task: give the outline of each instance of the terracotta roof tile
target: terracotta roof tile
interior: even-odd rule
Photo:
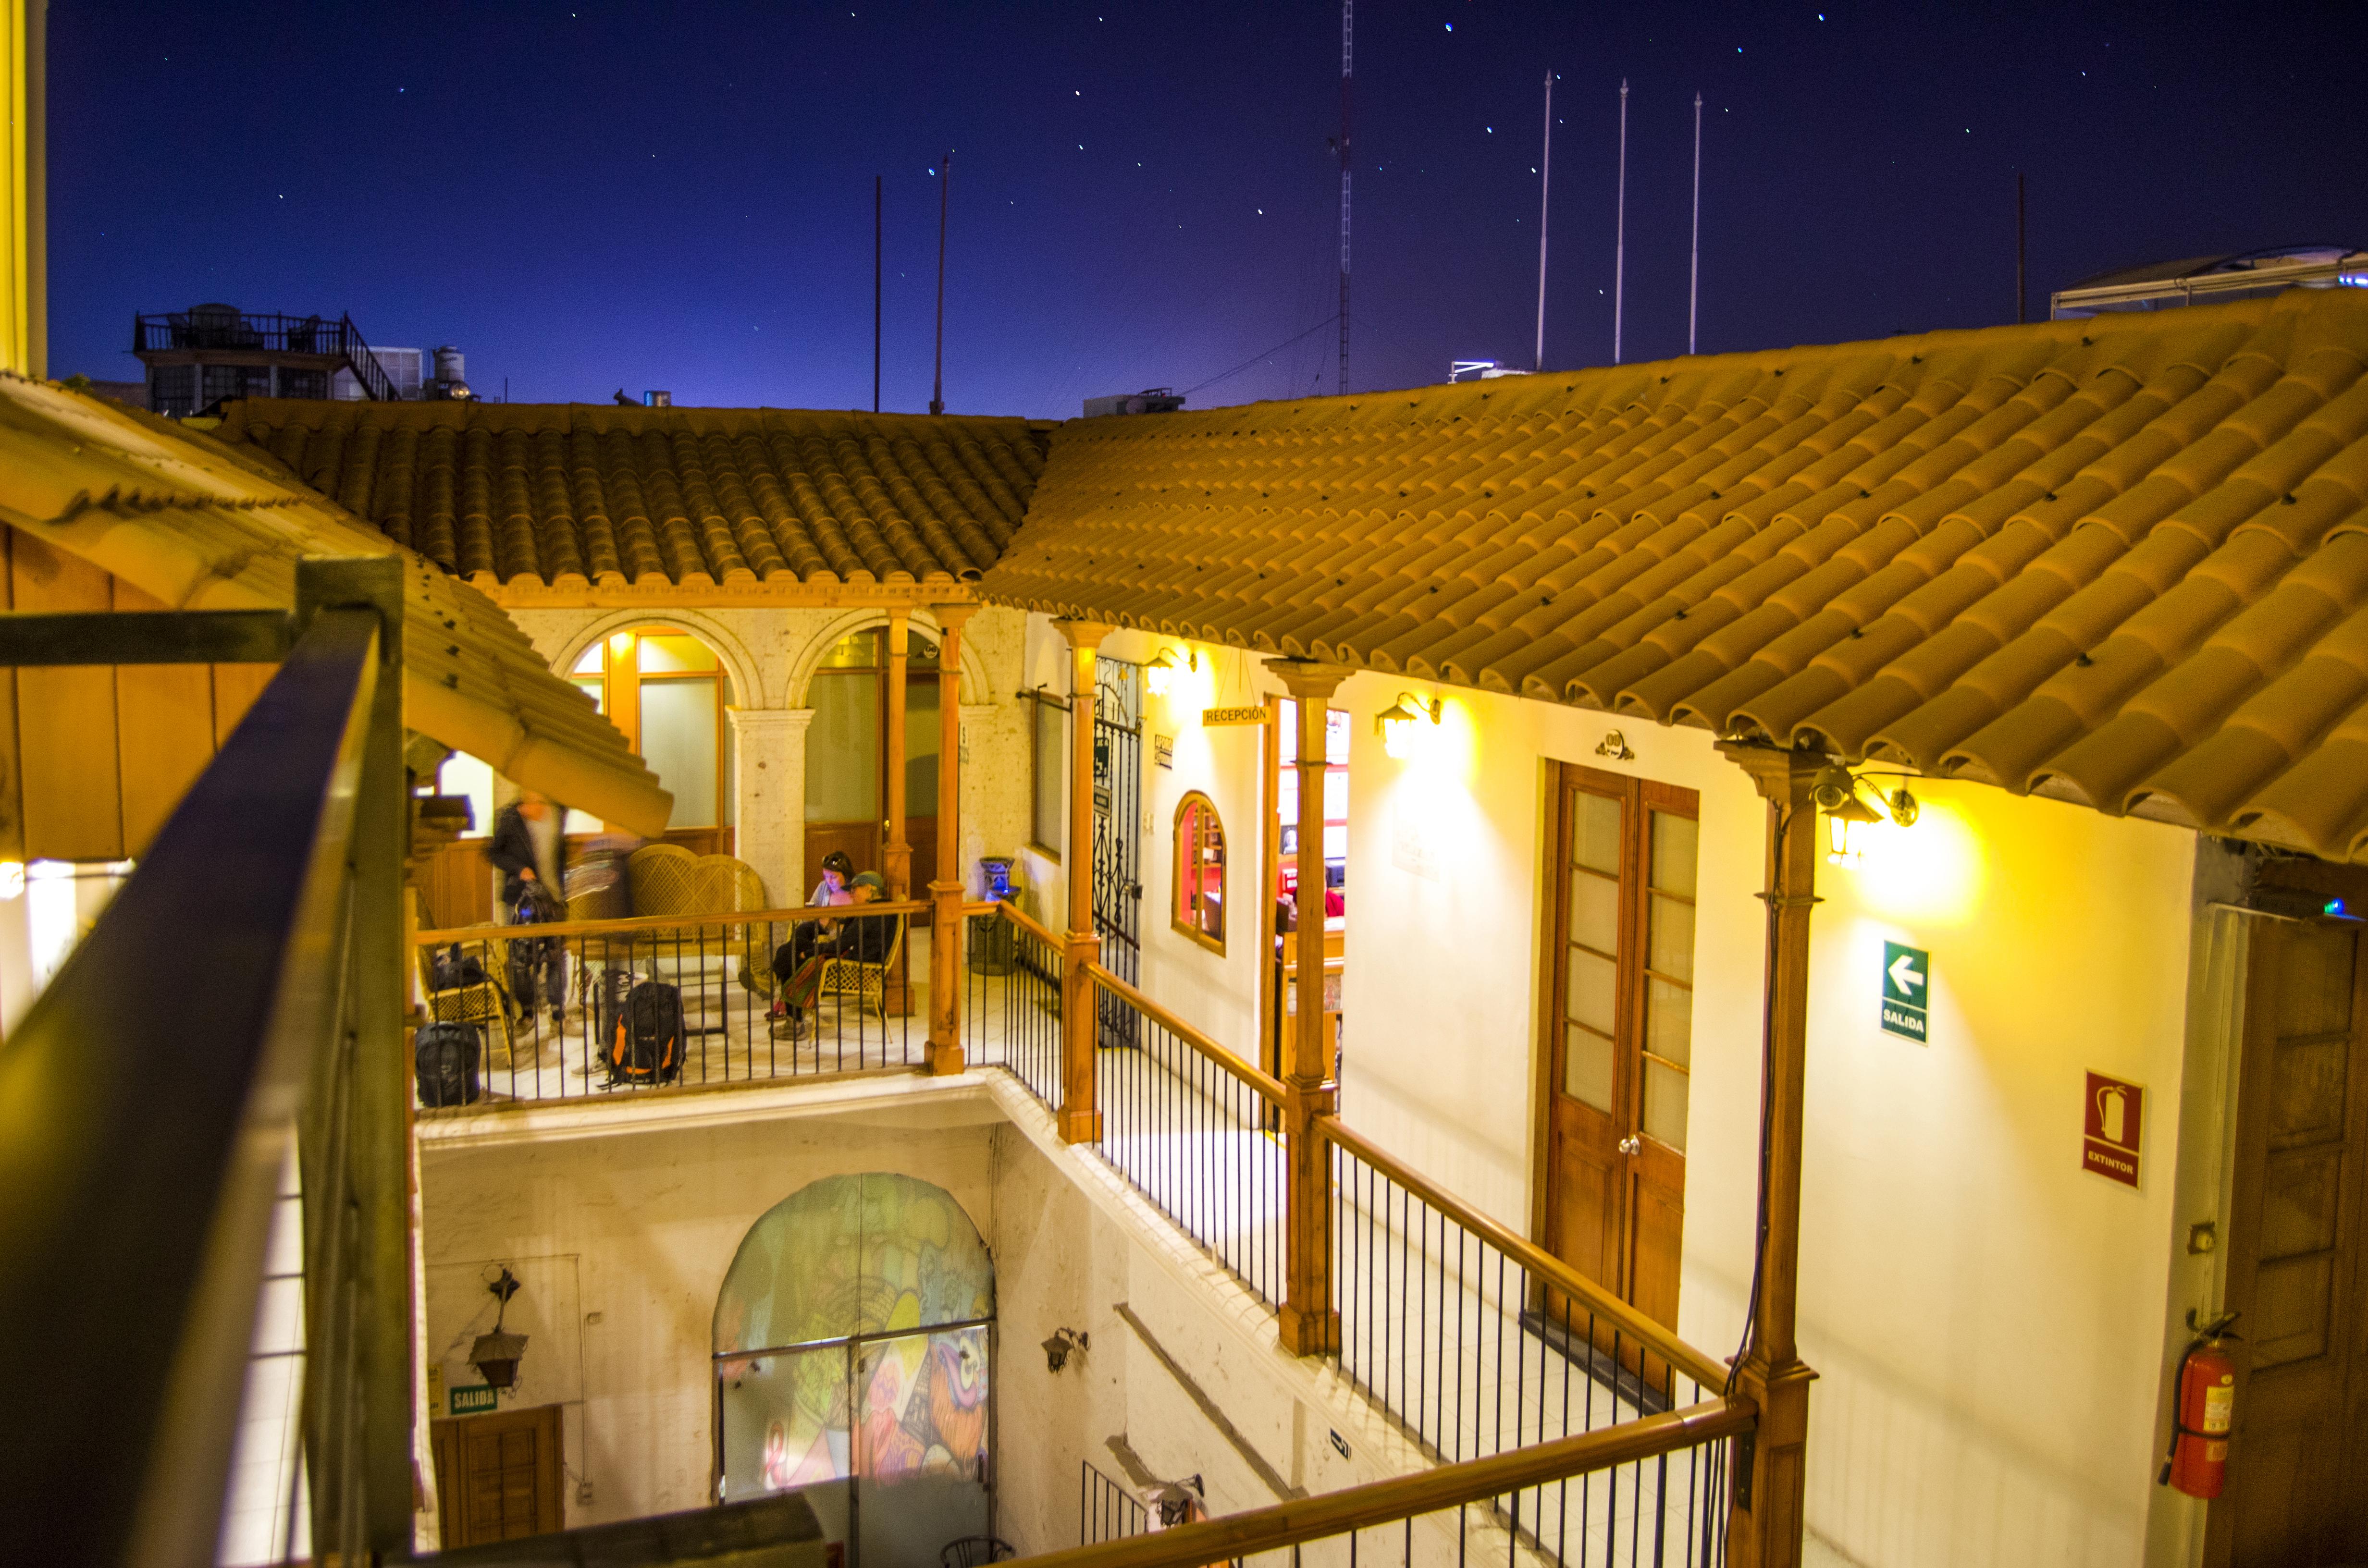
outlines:
[[[2368,298],[2340,290],[2150,315],[1963,332],[1062,426],[1023,527],[984,579],[991,598],[1277,653],[1295,653],[1896,762],[2354,859],[2368,857]]]
[[[904,582],[976,578],[1011,541],[1043,465],[1044,427],[1016,419],[800,412],[470,403],[389,403],[261,400],[231,404],[219,435],[269,453],[297,477],[454,574],[502,583],[750,585],[779,580]]]

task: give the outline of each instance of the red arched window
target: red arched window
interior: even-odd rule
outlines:
[[[1224,951],[1226,852],[1223,827],[1213,804],[1205,794],[1196,791],[1187,794],[1178,808],[1175,824],[1174,923],[1177,929],[1214,951]]]

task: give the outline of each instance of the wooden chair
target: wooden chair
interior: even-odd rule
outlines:
[[[833,957],[826,960],[820,978],[817,997],[829,996],[837,999],[842,1008],[848,998],[855,1000],[860,1011],[871,1010],[886,1025],[885,993],[889,977],[897,968],[906,930],[906,915],[894,915],[895,924],[891,945],[881,962],[866,962],[852,959]]]
[[[1016,1546],[998,1538],[979,1536],[960,1538],[947,1544],[940,1551],[941,1568],[984,1568],[987,1565],[1012,1560],[1017,1556]]]

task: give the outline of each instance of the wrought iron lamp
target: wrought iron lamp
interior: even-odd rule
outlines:
[[[495,1330],[476,1337],[468,1359],[494,1389],[509,1389],[515,1385],[517,1368],[528,1342],[528,1335],[505,1332],[504,1324],[507,1302],[522,1287],[506,1265],[497,1279],[486,1288],[500,1301]]]
[[[1375,728],[1383,741],[1385,754],[1393,758],[1403,760],[1412,756],[1419,721],[1427,718],[1433,726],[1440,722],[1443,707],[1442,699],[1435,699],[1426,701],[1408,693],[1401,693],[1395,704],[1376,716]]]
[[[1188,668],[1196,673],[1198,667],[1197,652],[1188,653],[1187,661],[1181,664],[1175,659],[1173,650],[1162,649],[1156,656],[1145,668],[1145,685],[1152,695],[1166,696],[1171,691],[1178,671]]]
[[[1049,1370],[1055,1373],[1063,1370],[1072,1352],[1082,1354],[1089,1349],[1089,1335],[1085,1332],[1062,1326],[1041,1344],[1047,1356]]]

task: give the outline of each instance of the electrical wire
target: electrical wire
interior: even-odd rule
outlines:
[[[1188,397],[1208,387],[1255,367],[1261,361],[1331,324],[1338,319],[1337,311],[1333,315],[1254,356],[1235,367],[1185,391]]]

